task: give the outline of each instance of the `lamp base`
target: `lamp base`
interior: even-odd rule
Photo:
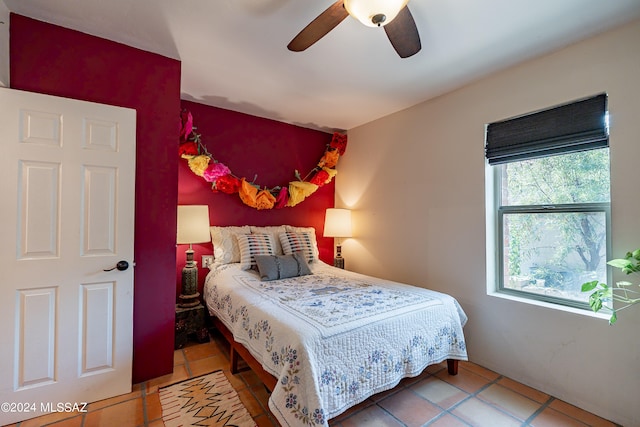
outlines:
[[[186,250],[187,258],[186,264],[182,271],[181,293],[179,297],[178,307],[187,308],[196,306],[200,303],[199,298],[200,295],[198,291],[198,271],[197,264],[193,259],[193,250]]]
[[[336,247],[336,256],[334,259],[334,267],[338,267],[339,268],[344,269],[344,259],[341,255],[341,245],[338,244]]]
[[[199,298],[200,294],[197,292],[194,294],[185,295],[183,294],[179,295],[178,300],[179,298],[178,306],[182,308],[187,308],[194,307],[200,304]]]

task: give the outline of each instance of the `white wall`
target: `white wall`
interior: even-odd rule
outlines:
[[[0,0],[0,86],[9,87],[9,21],[10,14],[8,9],[3,0]]]
[[[350,141],[337,178],[336,206],[353,208],[354,237],[342,243],[348,269],[440,290],[457,297],[470,318],[465,330],[470,360],[625,426],[640,426],[640,305],[620,313],[618,323],[611,328],[604,319],[488,296],[486,290],[484,126],[488,123],[603,92],[609,93],[612,196],[613,254],[616,258],[640,246],[640,195],[639,190],[640,148],[640,20],[626,26],[490,76],[454,92],[348,131]]]

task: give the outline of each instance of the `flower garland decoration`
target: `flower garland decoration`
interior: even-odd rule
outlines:
[[[244,177],[239,177],[233,174],[229,168],[211,155],[201,141],[201,135],[194,131],[192,114],[186,109],[181,111],[180,118],[180,138],[179,155],[186,160],[191,171],[211,184],[212,191],[230,194],[238,194],[242,202],[246,205],[259,210],[284,208],[296,206],[324,185],[330,183],[337,173],[336,167],[339,159],[346,152],[347,136],[339,133],[335,132],[316,166],[303,179],[297,170],[293,171],[296,180],[290,182],[285,186],[279,186],[268,188],[255,183],[257,174],[251,182]]]

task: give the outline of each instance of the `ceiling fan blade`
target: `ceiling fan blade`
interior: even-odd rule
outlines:
[[[306,49],[318,41],[339,24],[349,15],[343,5],[343,0],[339,0],[329,7],[304,28],[287,46],[289,50],[298,52]]]
[[[412,15],[406,5],[398,14],[394,20],[384,26],[385,31],[389,40],[396,51],[401,58],[406,58],[418,53],[421,49],[421,43],[418,31]]]

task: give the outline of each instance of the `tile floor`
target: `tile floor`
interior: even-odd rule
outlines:
[[[441,427],[497,427],[524,426],[541,427],[618,426],[615,424],[470,362],[461,362],[458,376],[448,376],[445,363],[430,367],[419,377],[405,380],[394,389],[374,396],[331,421],[330,427],[351,427],[355,426],[380,427],[422,426]],[[51,426],[58,427],[133,427],[140,426],[159,427],[164,426],[161,418],[162,412],[158,394],[158,388],[219,369],[223,369],[259,427],[278,426],[267,407],[268,393],[256,376],[248,368],[235,376],[228,371],[228,345],[219,334],[213,333],[211,343],[192,344],[174,352],[174,373],[133,386],[132,393],[90,404],[86,413],[73,416],[61,413],[47,415],[16,424],[11,427]]]

